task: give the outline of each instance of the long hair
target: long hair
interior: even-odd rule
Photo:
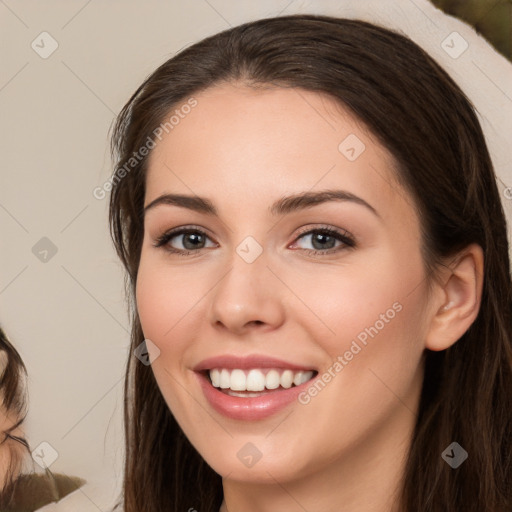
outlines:
[[[4,331],[0,327],[0,412],[2,423],[6,425],[0,432],[0,445],[5,448],[4,455],[8,460],[5,466],[5,474],[1,475],[2,485],[0,489],[0,506],[2,510],[11,505],[14,496],[13,485],[15,481],[21,473],[24,465],[24,460],[30,452],[28,443],[25,438],[19,435],[21,426],[25,419],[27,411],[27,396],[25,384],[26,374],[26,368],[21,357],[7,337]]]
[[[510,512],[512,508],[512,341],[512,289],[505,216],[484,136],[471,102],[451,78],[426,52],[404,35],[366,22],[313,15],[291,15],[246,23],[204,39],[167,60],[140,85],[119,114],[112,133],[112,152],[115,163],[110,200],[109,223],[115,248],[127,272],[125,281],[132,318],[131,350],[144,339],[134,300],[134,294],[143,236],[143,209],[148,156],[140,157],[140,148],[149,147],[159,125],[177,108],[187,103],[194,94],[221,82],[241,82],[250,87],[269,86],[306,89],[331,96],[363,122],[395,158],[397,178],[413,199],[421,220],[423,260],[432,280],[442,260],[475,242],[484,250],[484,279],[481,306],[475,322],[453,346],[441,352],[426,351],[424,380],[416,425],[407,461],[400,504],[404,511],[427,512],[483,512]],[[123,503],[125,512],[187,510],[193,502],[203,512],[217,512],[222,500],[221,478],[207,465],[184,435],[161,395],[150,366],[139,364],[131,355],[126,368],[124,413],[126,442]],[[455,440],[470,454],[467,461],[454,471],[440,455]]]

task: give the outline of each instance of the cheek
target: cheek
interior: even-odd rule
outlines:
[[[394,393],[400,396],[407,396],[415,385],[424,348],[426,296],[426,284],[420,255],[411,251],[407,262],[391,251],[371,257],[373,264],[365,263],[361,265],[334,270],[338,277],[324,273],[303,282],[302,294],[309,288],[307,303],[317,316],[308,329],[314,329],[316,341],[329,356],[330,361],[324,369],[324,382],[334,382],[327,385],[329,391],[324,395],[325,401],[343,399],[347,408],[369,421],[368,415],[382,413],[396,401]],[[338,413],[334,410],[330,413],[337,418]],[[320,407],[323,398],[314,405]]]
[[[304,301],[315,315],[315,330],[318,335],[318,339],[330,344],[329,354],[333,355],[340,349],[340,345],[359,336],[362,341],[376,330],[389,333],[403,330],[406,325],[419,327],[418,322],[424,309],[423,288],[424,276],[420,257],[409,253],[409,264],[400,260],[394,252],[369,253],[365,259],[354,264],[308,274],[302,274],[295,284],[294,289],[299,297],[304,297]]]
[[[143,255],[139,268],[136,287],[136,305],[144,337],[152,341],[160,350],[159,357],[152,363],[151,367],[158,385],[169,408],[173,411],[181,411],[186,410],[191,406],[187,401],[188,395],[183,392],[183,383],[177,384],[182,378],[182,358],[187,351],[189,336],[193,336],[193,323],[194,306],[198,301],[198,291],[185,284],[190,281],[193,286],[195,280],[185,279],[185,274],[178,271],[171,272],[160,262],[155,258],[147,258]]]
[[[201,287],[200,281],[196,279],[186,271],[182,272],[178,269],[170,272],[164,263],[148,258],[142,257],[139,269],[136,288],[136,299],[137,309],[145,337],[151,339],[158,344],[174,335],[180,329],[180,321],[187,315],[193,314],[193,309],[204,293]]]
[[[308,302],[315,312],[334,333],[330,332],[316,321],[317,340],[329,357],[319,377],[322,382],[307,389],[300,399],[310,417],[320,417],[324,419],[318,438],[332,439],[332,443],[325,453],[325,457],[329,457],[329,449],[335,450],[346,443],[355,442],[357,431],[361,436],[365,430],[373,428],[393,411],[403,409],[404,414],[410,414],[404,406],[414,411],[414,400],[421,378],[421,358],[423,351],[423,314],[425,303],[425,289],[421,266],[404,267],[389,260],[387,264],[377,268],[366,267],[366,272],[354,272],[335,282],[331,278],[321,282],[324,286],[324,295],[313,293]],[[339,404],[335,407],[329,407],[329,404]],[[319,332],[328,333],[322,337]]]

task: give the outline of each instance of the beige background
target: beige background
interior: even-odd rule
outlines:
[[[509,223],[512,216],[512,180],[510,149],[512,130],[512,66],[466,25],[441,13],[425,0],[367,1],[214,0],[168,1],[28,1],[0,0],[0,138],[2,145],[0,196],[1,253],[0,292],[0,321],[26,361],[29,374],[30,411],[26,426],[32,448],[46,441],[59,454],[50,469],[84,477],[91,483],[66,501],[75,510],[104,510],[112,497],[111,483],[122,470],[122,378],[129,338],[121,268],[112,249],[107,228],[107,200],[96,200],[92,189],[103,184],[111,172],[108,143],[109,130],[116,114],[137,86],[154,68],[181,48],[215,32],[249,20],[273,15],[312,12],[365,19],[403,30],[440,62],[463,88],[478,108],[494,162]],[[45,236],[58,248],[56,254],[43,263],[31,249]],[[41,52],[50,50],[51,40],[41,32],[46,31],[59,45],[54,53],[44,59],[31,47],[32,41]],[[458,52],[466,40],[468,49],[456,59],[444,50],[445,40]]]

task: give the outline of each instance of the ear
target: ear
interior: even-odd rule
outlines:
[[[462,251],[442,274],[440,279],[434,286],[438,289],[432,295],[434,313],[431,319],[425,343],[426,348],[435,351],[445,350],[455,343],[466,332],[477,317],[480,307],[483,284],[483,275],[484,261],[482,248],[476,244],[471,244]]]

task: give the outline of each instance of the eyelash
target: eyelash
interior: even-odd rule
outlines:
[[[356,247],[356,243],[352,236],[346,231],[341,231],[328,227],[321,226],[313,229],[306,229],[300,232],[295,240],[297,240],[306,235],[317,233],[328,235],[342,242],[344,245],[334,248],[323,250],[301,249],[310,255],[325,254],[330,254],[335,253],[341,250],[348,249]],[[177,228],[166,232],[155,240],[154,247],[159,248],[165,246],[172,238],[184,234],[199,234],[209,238],[207,234],[202,229],[192,226]],[[200,252],[202,248],[194,250],[184,250],[167,247],[163,247],[167,252],[181,256],[188,256]]]

